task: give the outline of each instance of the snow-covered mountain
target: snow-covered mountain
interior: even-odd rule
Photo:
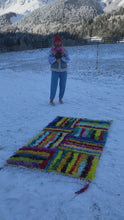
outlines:
[[[14,13],[24,15],[33,11],[33,10],[38,8],[47,4],[49,4],[55,1],[58,1],[56,0],[0,0],[0,15],[4,15],[3,14],[11,12],[16,12]]]
[[[9,25],[9,22],[11,26],[11,30],[15,31],[17,30],[21,32],[48,34],[48,31],[52,33],[59,30],[63,31],[64,29],[62,28],[63,24],[64,26],[71,23],[72,24],[76,22],[78,22],[84,19],[85,18],[89,18],[89,17],[93,18],[97,16],[102,13],[103,13],[103,10],[99,3],[95,0],[59,0],[57,1],[53,1],[50,5],[50,2],[43,6],[33,10],[33,11],[25,15],[23,18],[16,22],[12,22],[13,18],[17,19],[17,14],[11,17],[8,22]],[[8,18],[9,17],[5,16],[9,14],[5,14],[1,16],[0,17],[0,25],[2,22],[2,31],[4,31],[9,30],[7,26],[5,25],[4,24]],[[15,23],[12,26],[11,23]],[[54,30],[54,25],[55,27],[56,30]]]
[[[11,21],[13,23],[18,20],[19,20],[27,14],[28,14],[37,9],[41,7],[57,1],[58,0],[0,0],[0,15],[3,15],[10,12],[13,12],[17,14],[17,16],[12,18]],[[120,7],[124,7],[124,0],[94,0],[96,1],[101,5],[104,10],[104,11],[109,12]]]
[[[119,8],[120,7],[124,7],[124,0],[98,0],[104,9],[105,12],[112,12],[110,11],[115,10]]]
[[[71,23],[73,25],[78,22],[84,19],[85,18],[93,18],[97,16],[102,13],[103,13],[102,7],[100,6],[96,0],[59,0],[55,2],[53,2],[53,3],[37,9],[25,16],[19,21],[14,24],[11,28],[14,28],[14,31],[18,30],[20,32],[24,32],[47,35],[48,33],[63,32],[65,27],[66,27],[66,29],[68,24],[70,28]]]
[[[14,13],[24,15],[33,11],[33,10],[50,3],[57,1],[58,0],[0,0],[0,15],[2,15],[9,12],[16,12]],[[105,8],[106,11],[110,11],[114,9],[116,9],[120,7],[124,7],[124,0],[97,0],[103,8]]]

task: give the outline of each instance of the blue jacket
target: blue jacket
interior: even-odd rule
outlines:
[[[55,55],[52,49],[51,49],[49,53],[48,60],[51,65],[51,70],[57,72],[62,72],[67,71],[67,64],[69,60],[69,57],[67,51],[65,51],[65,53],[59,61],[56,60]]]

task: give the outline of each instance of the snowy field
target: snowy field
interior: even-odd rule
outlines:
[[[99,45],[98,62],[98,67],[96,70],[97,54],[97,46],[67,47],[70,57],[70,61],[68,69],[68,77],[66,90],[64,98],[64,104],[59,104],[58,99],[58,90],[56,95],[55,106],[50,106],[49,101],[50,80],[51,76],[50,68],[47,58],[49,49],[4,53],[0,54],[0,168],[0,220],[91,220],[124,220],[124,174],[123,170],[124,164],[124,102],[124,44]],[[104,120],[114,120],[110,129],[107,141],[97,169],[96,176],[87,191],[77,196],[73,193],[82,188],[82,181],[67,177],[50,173],[46,173],[38,170],[32,170],[20,167],[5,166],[6,160],[15,152],[32,138],[38,134],[46,125],[54,119],[57,115],[71,117],[75,117]]]

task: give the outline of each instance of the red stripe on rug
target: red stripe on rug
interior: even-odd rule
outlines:
[[[75,194],[79,194],[85,192],[88,188],[90,184],[90,182],[88,182],[83,188],[76,192],[75,193]]]

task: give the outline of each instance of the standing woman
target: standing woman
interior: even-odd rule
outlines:
[[[55,97],[57,89],[58,82],[59,80],[59,101],[62,105],[63,101],[62,98],[63,98],[65,90],[67,77],[67,64],[69,60],[68,54],[67,52],[62,45],[62,41],[60,37],[58,36],[57,35],[54,39],[54,41],[52,49],[50,51],[48,59],[51,66],[51,72],[52,70],[51,79],[50,97],[50,103],[51,105],[55,105],[53,101]]]

